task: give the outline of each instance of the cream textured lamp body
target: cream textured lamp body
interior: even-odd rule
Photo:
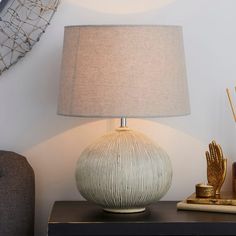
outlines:
[[[58,113],[62,115],[86,117],[123,117],[122,122],[127,117],[155,117],[185,115],[189,113],[189,106],[181,28],[177,26],[73,26],[65,28],[65,32],[62,67],[59,100]],[[168,190],[171,184],[172,172],[170,160],[165,151],[144,135],[126,128],[126,124],[122,124],[120,128],[113,132],[102,137],[83,151],[78,161],[76,171],[76,180],[79,191],[85,198],[98,204],[108,211],[124,213],[143,211],[146,205],[158,201]]]
[[[158,201],[168,190],[171,183],[172,172],[170,160],[166,152],[156,145],[148,138],[144,135],[126,128],[120,128],[115,131],[102,137],[87,148],[85,150],[80,157],[77,164],[76,177],[78,187],[82,195],[87,199],[101,205],[108,211],[125,213],[143,211],[146,205]]]

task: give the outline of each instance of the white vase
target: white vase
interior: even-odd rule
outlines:
[[[82,196],[86,199],[102,206],[106,211],[122,213],[127,213],[144,211],[146,206],[157,201],[166,194],[171,184],[172,174],[172,169],[170,160],[166,152],[141,133],[125,128],[120,128],[113,132],[105,135],[85,149],[78,160],[76,171],[76,180],[78,189]]]

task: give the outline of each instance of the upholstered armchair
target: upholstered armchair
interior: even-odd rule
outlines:
[[[26,158],[16,153],[5,151],[0,151],[0,236],[34,236],[34,218],[35,196],[35,187],[34,172],[32,168],[28,162],[27,162]]]

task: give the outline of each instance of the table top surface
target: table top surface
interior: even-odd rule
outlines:
[[[55,202],[50,215],[48,224],[63,223],[75,223],[79,224],[96,223],[151,223],[200,223],[205,223],[209,222],[214,223],[236,223],[236,214],[215,213],[211,212],[187,211],[177,210],[176,206],[177,202],[173,201],[161,201],[155,204],[148,206],[145,212],[138,213],[126,214],[109,213],[104,211],[101,207],[86,201],[59,201]]]

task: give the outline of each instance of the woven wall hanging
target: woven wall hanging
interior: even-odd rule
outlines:
[[[0,0],[0,74],[6,70],[12,65],[14,64],[28,52],[40,38],[45,31],[58,7],[60,0]]]

